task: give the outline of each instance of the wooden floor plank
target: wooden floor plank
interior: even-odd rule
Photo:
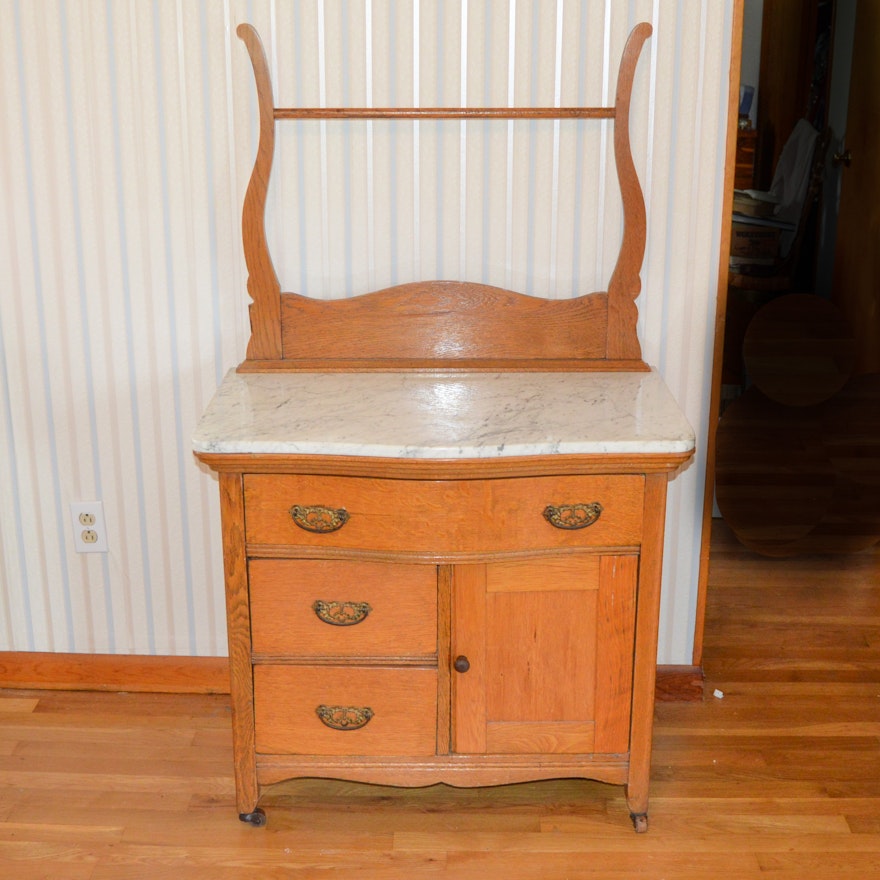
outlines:
[[[56,861],[50,858],[5,860],[0,852],[0,871],[8,872],[3,875],[13,877],[17,880],[90,880],[94,877],[95,860],[84,862],[75,863],[64,861]]]
[[[39,698],[34,697],[24,698],[19,698],[11,695],[7,692],[0,700],[0,714],[14,714],[18,715],[32,713],[39,703]]]
[[[561,780],[488,789],[399,789],[306,778],[277,785],[262,799],[270,820],[265,829],[243,825],[235,816],[228,696],[218,695],[0,690],[0,877],[70,880],[222,880],[359,876],[372,878],[454,878],[458,880],[664,877],[673,880],[722,877],[726,880],[817,880],[877,876],[880,860],[880,550],[836,558],[765,559],[744,550],[718,522],[712,544],[706,626],[704,699],[689,703],[657,703],[650,828],[646,836],[632,833],[621,788],[582,780]]]
[[[0,824],[0,852],[3,844],[11,842],[16,843],[26,840],[30,843],[45,843],[49,842],[66,843],[88,849],[97,844],[108,841],[118,841],[122,838],[124,827],[118,820],[115,824],[101,824],[94,821],[93,817],[88,817],[89,821],[70,825],[70,816],[66,816],[67,821],[46,821],[46,817],[41,817],[36,821],[7,821]]]
[[[88,814],[92,820],[97,816],[97,811],[102,810],[113,816],[119,811],[130,810],[166,812],[171,815],[183,813],[191,808],[193,797],[191,793],[183,789],[162,791],[121,791],[99,790],[93,787],[88,791],[52,789],[51,805],[47,805],[46,789],[35,789],[19,788],[15,790],[14,802],[17,816],[26,821],[35,821],[41,816],[47,816],[50,809],[68,820]],[[231,797],[222,802],[225,808],[229,808],[233,802]]]

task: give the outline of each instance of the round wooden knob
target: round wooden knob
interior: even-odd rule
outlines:
[[[470,667],[470,663],[467,657],[463,655],[459,655],[454,661],[454,669],[460,673],[464,673],[468,671]]]

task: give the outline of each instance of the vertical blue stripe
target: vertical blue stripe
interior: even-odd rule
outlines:
[[[488,121],[483,123],[483,188],[482,211],[482,282],[488,284],[490,277],[490,243],[491,217],[490,207],[492,190],[491,185],[491,149],[492,126]],[[491,80],[492,64],[492,45],[491,38],[493,33],[492,14],[492,0],[486,0],[485,5],[484,36],[484,106],[490,106],[492,102]]]
[[[577,120],[576,127],[575,184],[574,182],[575,204],[572,233],[573,246],[572,267],[572,283],[574,296],[582,295],[588,292],[583,287],[581,280],[581,256],[580,249],[583,232],[583,215],[585,199],[583,198],[585,155],[585,120]],[[587,28],[588,11],[582,4],[581,9],[579,44],[581,48],[578,75],[578,102],[580,106],[587,106],[586,85],[587,64],[593,59],[588,59],[585,49],[588,37]]]
[[[258,110],[256,89],[255,86],[252,94],[252,98],[248,106],[249,112],[249,126],[252,144],[258,140],[259,127],[257,108]],[[254,21],[252,0],[248,0],[248,9],[246,21],[250,23]],[[244,44],[239,42],[238,46],[244,50]]]
[[[390,270],[390,282],[392,286],[398,284],[399,246],[398,200],[397,177],[398,173],[397,138],[392,135],[389,139],[389,163],[388,168],[390,208],[389,212]],[[389,106],[397,106],[397,56],[396,47],[397,25],[395,4],[391,3],[389,9]],[[386,122],[386,133],[392,130]]]
[[[669,158],[665,233],[666,238],[661,317],[661,323],[657,336],[661,341],[657,366],[659,372],[664,376],[667,366],[667,348],[665,343],[672,284],[671,277],[671,268],[673,261],[672,244],[674,240],[673,231],[675,227],[676,155],[678,139],[678,103],[673,101],[670,131]],[[682,49],[682,16],[676,14],[675,35],[675,47],[673,57],[675,61],[671,94],[678,95],[681,85],[681,67],[683,62]]]
[[[26,80],[22,50],[23,45],[20,10],[20,5],[17,1],[14,6],[14,25],[16,37],[16,55],[19,80],[19,93],[25,163],[25,183],[27,194],[29,231],[31,238],[32,259],[34,276],[34,299],[37,315],[40,361],[42,370],[43,400],[46,416],[47,444],[49,449],[50,469],[55,515],[55,526],[57,538],[60,543],[58,557],[67,636],[67,651],[76,651],[76,637],[73,615],[69,572],[63,539],[65,522],[63,514],[57,439],[55,428],[44,292],[40,261],[36,200],[27,95],[25,86]]]
[[[110,91],[114,157],[114,182],[116,188],[120,246],[120,265],[122,277],[122,299],[125,317],[126,346],[129,353],[128,362],[128,392],[130,396],[136,491],[142,562],[142,570],[148,644],[151,655],[156,653],[155,628],[150,559],[150,551],[146,525],[146,511],[141,434],[141,423],[137,390],[138,380],[134,359],[135,341],[131,283],[128,270],[129,262],[124,197],[118,90],[114,73],[116,68],[115,45],[113,34],[113,0],[106,0],[108,55],[108,80]]]
[[[215,381],[219,386],[224,374],[222,346],[222,307],[218,271],[219,266],[216,219],[218,212],[215,195],[215,172],[213,150],[213,132],[211,108],[211,80],[208,62],[209,54],[207,27],[206,0],[200,0],[200,10],[199,14],[200,28],[201,65],[203,116],[203,130],[205,142],[204,161],[207,184],[206,191],[208,206],[208,237],[210,261],[211,312],[214,348],[214,363]]]
[[[299,257],[299,284],[298,293],[307,294],[307,282],[309,266],[307,236],[308,223],[306,215],[305,168],[306,136],[306,128],[302,120],[298,120],[294,123],[296,128],[296,149],[297,185],[299,196],[297,200],[298,214],[297,218]],[[297,106],[303,106],[304,100],[302,85],[304,80],[302,38],[301,4],[293,4],[294,41],[295,101]]]
[[[600,124],[599,135],[599,149],[597,167],[597,194],[595,205],[596,248],[594,274],[596,281],[606,288],[610,276],[605,269],[605,219],[608,201],[607,186],[609,173],[608,146],[609,127],[604,121]],[[611,54],[613,22],[612,0],[605,0],[603,22],[602,61],[602,86],[601,101],[603,106],[612,106],[616,104],[616,89],[611,83]]]
[[[26,646],[27,650],[32,651],[36,650],[33,619],[30,597],[30,585],[26,562],[28,557],[24,538],[24,534],[20,487],[18,476],[18,458],[13,427],[13,418],[9,382],[9,373],[2,316],[0,311],[0,366],[3,395],[3,412],[8,449],[8,462],[10,470],[10,488],[15,526],[15,541],[19,565],[19,574],[18,581],[21,587],[21,598],[24,615]],[[13,638],[19,630],[10,622],[10,630]],[[15,650],[20,646],[14,641],[11,647]],[[7,584],[7,590],[11,590],[11,584]]]
[[[656,102],[659,56],[656,45],[651,40],[649,52],[648,95],[647,106],[645,154],[645,173],[643,188],[646,205],[646,217],[649,223],[652,214],[653,186],[655,167],[654,138],[657,111]],[[639,338],[645,339],[645,318],[650,308],[650,300],[655,285],[645,285],[640,292],[637,327]],[[661,236],[648,234],[646,243],[645,260],[653,262],[654,249],[652,243],[655,238],[659,240]],[[653,0],[651,21],[656,39],[660,0]],[[665,294],[660,287],[657,292],[661,297]],[[662,240],[659,247],[662,249]]]
[[[19,567],[18,582],[21,588],[21,598],[24,615],[25,633],[27,650],[36,651],[32,610],[30,598],[30,585],[26,562],[28,557],[25,544],[20,485],[18,475],[19,468],[17,451],[13,426],[13,416],[9,383],[9,366],[6,350],[2,311],[0,311],[0,378],[3,394],[3,412],[6,438],[8,445],[8,461],[10,473],[10,489],[15,525],[15,538]],[[12,624],[10,628],[14,637],[18,630]],[[19,647],[17,642],[13,642],[12,649]],[[9,583],[7,590],[12,589]]]
[[[73,114],[72,75],[70,59],[68,23],[65,2],[60,3],[61,53],[64,76],[65,116],[68,132],[67,136],[69,173],[74,220],[73,227],[76,255],[76,274],[79,297],[79,310],[82,339],[83,372],[86,378],[86,398],[89,426],[89,439],[94,486],[97,500],[103,499],[103,486],[100,459],[100,437],[97,425],[97,409],[95,397],[91,334],[82,230],[84,224],[79,191],[78,160]],[[109,559],[109,553],[101,553],[101,559],[106,625],[108,636],[108,651],[114,654],[116,645]]]
[[[9,365],[5,345],[5,335],[1,310],[0,313],[0,367],[2,371],[4,421],[9,453],[8,460],[10,471],[10,487],[14,516],[16,544],[19,567],[19,583],[21,587],[21,598],[24,616],[26,643],[27,649],[31,651],[36,650],[33,616],[30,597],[31,589],[27,566],[28,555],[24,538],[24,523],[21,504],[21,492],[18,473],[19,467],[13,422],[11,395],[9,384]],[[17,62],[20,81],[23,83],[21,58]],[[19,11],[16,4],[14,11],[15,21],[18,21]],[[17,33],[17,46],[21,47],[20,33]],[[29,152],[25,151],[25,157],[29,157]]]
[[[526,281],[526,293],[535,294],[535,204],[537,192],[537,120],[531,119],[528,126],[529,131],[528,184],[527,211]],[[538,106],[538,57],[539,53],[540,3],[534,3],[532,7],[532,39],[530,85],[530,102],[532,106]]]
[[[344,265],[345,295],[350,297],[353,292],[352,191],[351,165],[353,159],[351,129],[352,123],[343,122],[343,154],[346,158],[343,164],[344,220],[343,240],[344,244]],[[342,53],[343,106],[350,106],[350,67],[349,63],[350,51],[350,19],[348,5],[348,0],[342,0],[342,25],[341,29]]]
[[[435,278],[445,278],[444,266],[444,123],[440,119],[435,125],[437,147],[436,164],[436,224],[435,235],[436,239],[435,272]],[[437,87],[437,104],[443,107],[444,99],[444,64],[445,48],[443,18],[443,4],[438,2],[436,11],[437,17],[436,23],[437,33],[436,55],[437,59],[436,73]]]
[[[412,122],[413,158],[411,170],[412,194],[412,253],[413,269],[417,276],[423,274],[422,253],[421,153],[421,125],[417,118]],[[412,31],[410,35],[413,57],[411,74],[413,105],[420,106],[422,102],[422,87],[421,74],[422,70],[421,45],[421,16],[420,3],[416,0],[413,4],[413,16]]]
[[[179,489],[181,536],[184,559],[185,595],[190,654],[197,654],[193,578],[189,521],[189,510],[186,469],[191,460],[184,443],[184,437],[180,380],[181,374],[179,340],[175,305],[177,301],[173,268],[172,237],[173,233],[170,215],[170,192],[164,87],[164,71],[161,52],[162,47],[158,0],[154,1],[153,8],[153,34],[156,59],[156,79],[157,111],[164,239],[165,277],[167,298],[174,422],[177,441],[177,473]]]

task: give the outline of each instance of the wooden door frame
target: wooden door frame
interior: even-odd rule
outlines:
[[[715,439],[720,410],[722,360],[726,313],[733,198],[741,68],[744,0],[734,0],[731,30],[727,132],[718,275],[711,389],[708,419],[705,484],[701,533],[700,559],[692,661],[695,666],[702,667],[706,603],[715,483]]]

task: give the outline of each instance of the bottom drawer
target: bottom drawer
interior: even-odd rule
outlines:
[[[437,669],[427,668],[385,668],[310,666],[265,666],[254,667],[255,746],[258,753],[275,754],[358,755],[434,755],[436,751]]]

